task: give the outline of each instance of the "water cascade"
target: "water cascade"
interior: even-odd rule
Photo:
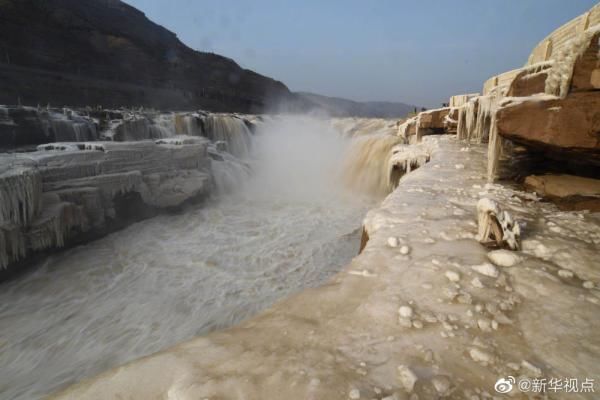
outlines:
[[[223,114],[211,114],[202,118],[204,129],[204,135],[212,141],[223,141],[227,143],[229,152],[237,157],[244,158],[250,156],[251,139],[252,133],[243,119],[233,115]]]
[[[387,194],[395,187],[395,183],[391,179],[390,162],[393,154],[392,149],[403,142],[402,137],[384,134],[375,134],[355,138],[352,142],[345,162],[344,175],[344,180],[348,186],[353,188],[358,191],[365,193],[383,195]]]
[[[66,109],[63,114],[53,112],[49,112],[47,124],[49,133],[47,136],[54,137],[54,141],[59,142],[90,141],[97,140],[98,136],[96,126],[93,120],[89,118],[80,116],[76,112]]]

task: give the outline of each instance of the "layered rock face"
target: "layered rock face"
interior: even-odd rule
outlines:
[[[204,109],[220,111],[256,112],[264,109],[271,100],[276,103],[282,100],[301,108],[306,101],[291,93],[282,83],[242,68],[232,60],[215,54],[194,51],[179,41],[175,34],[148,20],[143,13],[119,0],[2,0],[0,4],[0,104],[54,104],[76,106],[101,105],[105,107],[142,106],[164,109]]]
[[[238,159],[248,157],[252,131],[262,118],[229,114],[213,114],[202,111],[186,113],[166,113],[114,110],[62,110],[25,107],[0,107],[0,143],[7,152],[0,155],[0,272],[5,273],[23,264],[36,253],[86,241],[161,211],[179,208],[184,204],[206,198],[211,192],[215,181],[214,162],[221,168],[216,174],[227,173],[227,168],[246,168]],[[221,190],[224,183],[219,183],[217,189]]]
[[[488,179],[492,181],[507,175],[501,172],[501,161],[507,168],[514,161],[526,155],[534,158],[536,164],[535,173],[555,173],[583,175],[588,178],[596,178],[600,162],[600,5],[596,5],[586,13],[576,18],[553,32],[536,47],[523,67],[500,74],[489,79],[484,83],[481,93],[465,94],[451,97],[447,108],[421,113],[401,123],[397,133],[410,143],[419,142],[424,135],[442,132],[455,133],[458,139],[471,143],[488,143]]]
[[[6,268],[38,251],[62,247],[83,238],[86,233],[97,235],[125,225],[129,221],[152,214],[157,209],[177,207],[188,201],[206,196],[211,188],[209,159],[207,153],[208,140],[203,138],[188,138],[184,140],[172,139],[159,142],[116,143],[108,142],[51,144],[43,146],[43,150],[31,153],[0,154],[0,240],[2,244],[0,254],[0,267]]]

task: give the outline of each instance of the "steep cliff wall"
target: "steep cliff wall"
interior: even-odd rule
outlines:
[[[219,55],[195,51],[187,47],[171,32],[147,19],[143,13],[119,0],[0,0],[0,104],[45,104],[78,106],[99,105],[107,107],[130,106],[144,106],[162,109],[204,109],[222,111],[258,112],[264,109],[270,101],[277,102],[285,100],[289,104],[301,107],[304,102],[290,92],[282,83],[242,68],[232,60]]]

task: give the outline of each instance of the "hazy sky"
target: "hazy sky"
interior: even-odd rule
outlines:
[[[446,101],[450,95],[478,91],[486,79],[494,75],[523,65],[533,47],[554,29],[592,7],[596,0],[372,0],[296,0],[292,1],[256,0],[124,0],[143,11],[152,20],[175,32],[182,41],[194,49],[214,52],[232,58],[242,66],[282,81],[293,91],[306,91],[358,100],[389,100],[434,107]]]

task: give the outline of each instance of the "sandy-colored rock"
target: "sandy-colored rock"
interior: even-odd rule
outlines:
[[[506,96],[513,97],[526,97],[535,94],[545,92],[545,84],[547,76],[547,72],[542,69],[539,71],[524,70],[517,75],[511,83]]]
[[[530,175],[525,180],[525,185],[530,189],[543,196],[558,197],[563,198],[571,196],[577,196],[596,197],[600,198],[600,179],[595,179],[570,175]]]
[[[450,113],[450,108],[442,108],[430,110],[420,113],[420,128],[426,129],[430,129],[439,131],[444,129],[444,123],[445,117]]]
[[[576,154],[579,161],[584,161],[600,163],[600,92],[583,92],[571,94],[564,99],[545,96],[520,99],[503,104],[499,109],[497,115],[497,121],[498,133],[503,137],[530,147],[539,149],[557,157]]]
[[[600,32],[597,32],[591,39],[586,49],[576,61],[574,65],[570,88],[571,92],[582,91],[596,90],[600,89],[600,46],[599,42],[600,38]]]

